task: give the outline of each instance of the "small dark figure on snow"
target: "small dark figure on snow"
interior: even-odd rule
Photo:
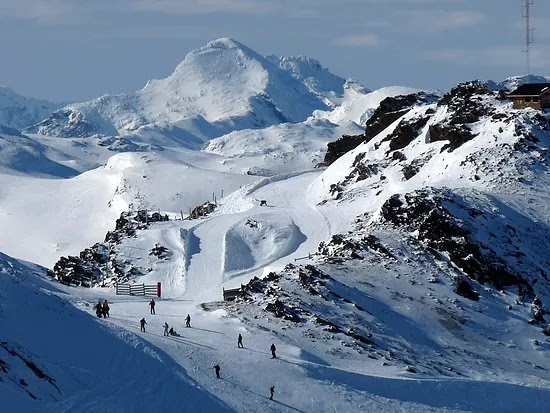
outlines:
[[[274,344],[272,344],[270,348],[272,354],[272,358],[276,358],[276,348]]]
[[[260,206],[267,206],[267,201],[265,200],[260,200]]]
[[[96,313],[97,317],[101,318],[103,314],[103,311],[101,302],[99,302],[94,306]]]
[[[186,322],[186,327],[191,327],[190,323],[191,319],[190,315],[188,314],[185,320]]]
[[[274,391],[274,387],[276,386],[272,385],[274,386],[271,386],[269,390],[270,390],[270,395],[269,399],[272,400],[273,400]]]
[[[237,341],[238,348],[243,348],[242,336],[240,333],[238,336],[238,343]]]
[[[542,303],[541,299],[537,296],[535,296],[535,298],[533,300],[533,304],[539,307],[542,307]]]
[[[180,337],[180,334],[179,334],[171,327],[169,331],[169,335],[174,336]]]
[[[217,364],[212,367],[215,369],[216,377],[219,378],[220,378],[220,366]]]
[[[144,332],[145,332],[145,325],[147,324],[145,318],[142,318],[140,321],[141,331]]]
[[[152,300],[151,298],[150,304],[149,302],[150,310],[150,314],[156,314],[155,311],[155,307],[156,303],[153,298]]]
[[[102,311],[104,318],[110,317],[109,316],[109,314],[110,308],[107,300],[105,300],[102,305]]]
[[[169,326],[165,321],[163,328],[164,326],[164,331],[163,335],[166,336],[170,335],[169,334]]]

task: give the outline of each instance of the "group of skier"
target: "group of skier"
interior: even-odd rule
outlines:
[[[97,317],[109,317],[109,307],[108,302],[106,299],[103,303],[101,301],[95,306]],[[173,327],[171,327],[165,322],[163,326],[163,336],[171,336],[182,337]],[[154,299],[149,302],[150,314],[156,315],[155,309],[156,303]],[[237,340],[237,348],[244,348],[242,334],[239,333]],[[221,368],[219,364],[216,364],[211,367],[213,367],[217,378],[220,378],[220,374]],[[141,332],[147,332],[145,327],[147,323],[144,317],[140,321],[140,328]],[[275,344],[271,344],[270,348],[272,356],[272,358],[276,358],[276,349]],[[190,314],[187,314],[186,320],[186,327],[191,327],[191,319]],[[269,400],[273,400],[274,390],[275,386],[271,386],[269,390],[270,394]]]
[[[104,300],[102,304],[101,300],[95,305],[95,309],[97,317],[101,318],[101,317],[105,318],[109,317],[109,312],[110,308],[107,300]]]

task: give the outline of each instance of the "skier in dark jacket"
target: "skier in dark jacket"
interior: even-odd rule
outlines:
[[[185,320],[186,320],[186,327],[191,327],[190,324],[191,318],[189,314],[188,314]]]
[[[271,386],[269,390],[270,390],[270,395],[269,399],[272,400],[273,400],[274,391],[274,387],[276,386],[272,385],[274,386]]]
[[[171,327],[170,326],[169,335],[174,336],[180,337],[180,334],[176,332],[176,330]]]
[[[237,345],[238,343],[238,348],[243,348],[242,336],[240,333],[238,336],[238,340]]]
[[[219,364],[217,364],[212,367],[215,369],[216,377],[219,378],[220,378],[220,368]]]
[[[95,305],[95,309],[97,317],[101,318],[103,314],[102,306],[101,302],[99,302]]]
[[[274,344],[272,344],[270,348],[271,349],[272,357],[272,358],[276,358],[276,348]]]
[[[146,323],[147,325],[145,318],[143,318],[140,320],[141,330],[143,332],[147,331],[145,329],[145,327]]]
[[[156,314],[155,311],[155,307],[156,303],[153,298],[152,300],[151,298],[150,304],[149,302],[150,309],[150,313],[152,314]]]
[[[109,316],[109,314],[110,308],[107,300],[105,300],[102,305],[102,311],[104,318],[110,317]]]

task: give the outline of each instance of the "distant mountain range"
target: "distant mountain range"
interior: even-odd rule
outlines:
[[[149,81],[143,89],[134,93],[115,95],[106,95],[89,102],[67,105],[43,121],[36,129],[39,134],[60,137],[121,136],[131,134],[135,136],[149,129],[170,130],[169,135],[193,147],[207,140],[235,130],[262,128],[285,122],[303,122],[317,109],[327,110],[332,102],[342,98],[345,80],[330,73],[317,62],[306,58],[265,58],[237,41],[223,37],[189,53],[170,76],[164,79]]]
[[[0,87],[0,125],[21,130],[37,123],[50,116],[56,110],[63,106],[63,103],[54,103],[37,99],[24,97],[16,93],[12,89],[5,87]],[[1,129],[0,133],[4,133]]]

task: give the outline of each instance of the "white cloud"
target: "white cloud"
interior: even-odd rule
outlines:
[[[434,33],[452,30],[462,29],[478,25],[485,21],[486,17],[483,13],[475,11],[455,10],[451,11],[431,10],[417,10],[413,11],[402,12],[398,13],[400,22],[396,26],[397,30],[412,31],[420,31],[430,33]]]
[[[60,22],[72,15],[75,9],[71,3],[63,0],[51,0],[47,1],[41,0],[0,0],[0,17],[27,20],[32,20],[47,23],[51,23]]]
[[[340,37],[333,42],[334,44],[338,45],[354,47],[361,47],[365,48],[372,47],[376,47],[380,45],[380,39],[378,35],[370,33],[365,34],[352,35]]]
[[[155,1],[147,0],[130,1],[129,7],[141,11],[146,11],[164,13],[168,14],[172,13],[183,14],[205,14],[216,13],[239,14],[266,14],[279,9],[278,3],[271,0],[173,0],[157,0]]]
[[[446,62],[454,65],[494,67],[507,68],[515,70],[520,70],[526,68],[526,58],[519,46],[514,45],[512,46],[502,46],[486,48],[470,49],[456,49],[452,48],[436,50],[424,53],[423,56],[426,60],[433,61]],[[531,54],[531,65],[533,70],[546,70],[550,64],[550,57],[540,50],[533,50]]]

